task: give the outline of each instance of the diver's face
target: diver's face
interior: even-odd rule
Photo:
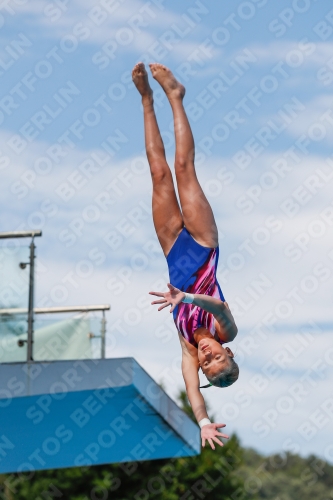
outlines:
[[[204,338],[199,341],[198,346],[198,360],[204,374],[209,377],[212,377],[221,372],[225,368],[229,365],[230,360],[233,356],[232,351],[227,347],[225,348],[214,339],[212,338]]]

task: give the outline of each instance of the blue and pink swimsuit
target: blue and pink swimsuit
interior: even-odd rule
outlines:
[[[184,226],[167,257],[170,280],[171,284],[181,290],[188,293],[208,295],[219,299],[225,301],[222,291],[216,278],[216,273],[218,262],[219,252],[219,248],[211,248],[205,247],[196,242]],[[210,313],[197,306],[190,304],[181,303],[173,310],[173,315],[176,326],[181,335],[190,343],[196,347],[198,347],[194,339],[194,333],[198,328],[203,327],[210,331],[213,336],[222,344],[224,343],[215,335],[215,319],[212,313]]]

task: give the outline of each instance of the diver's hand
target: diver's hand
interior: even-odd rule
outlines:
[[[152,304],[164,304],[158,308],[158,312],[166,307],[171,306],[170,313],[174,310],[177,305],[184,299],[185,293],[175,287],[169,283],[167,285],[170,291],[166,292],[149,292],[149,294],[154,295],[158,297],[162,297],[162,299],[158,300],[152,302]]]
[[[215,450],[215,447],[213,441],[217,442],[220,446],[224,446],[220,439],[217,438],[218,435],[227,439],[230,437],[218,431],[219,428],[223,428],[227,424],[219,423],[212,423],[210,424],[204,425],[201,429],[201,434],[202,446],[204,447],[207,440],[213,450]]]

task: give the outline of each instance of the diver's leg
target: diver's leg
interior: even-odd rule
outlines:
[[[210,247],[216,247],[218,244],[218,233],[213,213],[209,203],[198,181],[195,170],[194,163],[194,142],[192,132],[183,105],[183,98],[185,94],[185,89],[175,78],[169,69],[160,64],[151,64],[150,67],[154,78],[160,83],[168,98],[173,111],[175,136],[176,142],[175,168],[178,190],[183,216],[184,224],[196,241],[205,246]]]
[[[153,104],[153,94],[148,81],[148,77],[143,63],[139,63],[134,68],[132,74],[133,80],[142,97],[144,116],[145,144],[147,156],[150,168],[153,186],[153,195],[152,199],[153,217],[154,226],[164,254],[167,255],[170,250],[183,226],[183,220],[175,192],[172,175],[166,160],[164,147],[157,122]]]

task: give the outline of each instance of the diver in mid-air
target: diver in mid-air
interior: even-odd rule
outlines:
[[[188,398],[201,430],[202,446],[207,440],[214,450],[214,442],[223,445],[218,437],[229,438],[218,430],[226,425],[221,423],[211,423],[208,417],[204,400],[201,393],[198,372],[200,367],[210,383],[206,386],[228,387],[238,379],[239,370],[232,351],[223,345],[233,340],[237,334],[237,327],[216,278],[219,251],[218,242],[218,233],[212,210],[197,179],[194,163],[194,142],[192,132],[183,105],[185,89],[175,78],[171,71],[161,64],[149,64],[153,78],[162,86],[170,103],[173,114],[176,145],[175,160],[175,170],[180,206],[177,199],[171,172],[166,160],[164,146],[156,119],[153,103],[153,93],[148,80],[148,76],[143,63],[138,63],[133,69],[132,78],[141,95],[144,114],[145,144],[153,185],[153,220],[157,235],[168,264],[170,279],[167,292],[149,292],[160,298],[152,304],[160,304],[159,311],[170,305],[178,332],[182,350],[182,370]]]

